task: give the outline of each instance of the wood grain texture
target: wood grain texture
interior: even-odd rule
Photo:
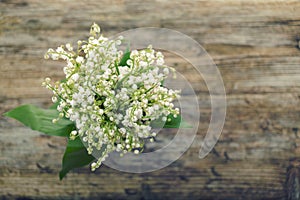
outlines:
[[[195,74],[192,67],[181,58],[167,53],[167,62],[184,74],[193,85],[198,96],[201,100],[201,121],[197,137],[191,148],[176,162],[164,169],[154,172],[142,174],[122,173],[104,166],[95,173],[91,173],[88,168],[74,170],[64,181],[59,182],[57,174],[61,166],[61,159],[66,141],[62,138],[45,136],[30,130],[10,119],[0,116],[0,199],[218,199],[222,200],[229,199],[299,199],[299,182],[300,134],[300,55],[298,43],[300,39],[300,2],[291,0],[281,1],[243,1],[233,0],[227,1],[139,0],[135,1],[123,0],[80,1],[36,0],[0,0],[0,114],[26,102],[47,108],[50,103],[50,92],[40,86],[44,77],[49,76],[58,80],[62,78],[63,63],[44,61],[43,56],[47,49],[67,42],[74,43],[79,39],[86,39],[90,24],[97,21],[106,36],[137,27],[161,27],[173,29],[188,35],[198,41],[209,53],[217,65],[222,75],[227,93],[227,113],[226,122],[220,139],[213,151],[203,160],[198,159],[199,148],[209,124],[211,112],[209,94],[203,79]]]

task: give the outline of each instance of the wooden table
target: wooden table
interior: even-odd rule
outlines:
[[[194,80],[193,73],[189,73],[188,66],[184,60],[172,55],[168,56],[168,62],[175,66],[180,66],[190,81],[198,82],[197,95],[204,102],[201,111],[202,118],[197,137],[191,148],[177,161],[168,167],[155,172],[140,174],[122,173],[104,166],[94,174],[87,168],[75,170],[63,181],[59,181],[57,174],[61,166],[61,159],[66,141],[62,138],[46,136],[30,130],[19,123],[4,117],[0,116],[0,199],[7,199],[221,199],[299,199],[300,185],[300,131],[300,55],[298,43],[300,39],[300,2],[291,0],[245,1],[232,0],[192,1],[140,0],[136,1],[120,0],[85,1],[31,0],[0,0],[0,114],[22,104],[29,103],[46,108],[50,103],[51,93],[40,86],[44,77],[49,76],[55,79],[61,79],[63,63],[43,60],[43,55],[50,47],[54,48],[65,42],[75,43],[79,39],[86,39],[89,27],[94,22],[100,24],[105,35],[109,36],[135,27],[163,27],[179,31],[197,40],[209,53],[217,65],[222,75],[227,95],[227,117],[221,137],[212,152],[203,160],[198,159],[198,153],[203,135],[207,129],[211,113],[207,88],[201,79]]]

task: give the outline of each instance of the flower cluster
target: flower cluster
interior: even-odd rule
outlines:
[[[60,113],[60,117],[66,117],[75,123],[77,129],[70,133],[70,139],[74,139],[79,136],[86,145],[88,153],[91,154],[95,151],[100,151],[101,155],[99,159],[91,165],[93,171],[100,166],[111,151],[118,151],[121,155],[128,152],[140,153],[143,149],[144,144],[146,139],[153,139],[156,135],[151,126],[151,122],[155,120],[160,120],[164,121],[168,120],[167,116],[172,115],[175,117],[179,114],[179,109],[174,107],[173,101],[179,97],[179,91],[166,88],[162,84],[164,80],[168,77],[169,71],[175,72],[173,68],[164,65],[164,58],[162,52],[156,52],[151,46],[142,50],[134,50],[130,52],[124,52],[117,49],[121,45],[123,38],[121,37],[115,40],[108,39],[100,35],[100,27],[95,24],[91,26],[90,36],[88,41],[78,41],[78,48],[76,53],[70,43],[59,47],[55,50],[49,49],[45,56],[46,59],[50,58],[54,60],[62,59],[67,61],[67,66],[63,68],[66,76],[65,80],[52,84],[50,78],[46,78],[42,85],[53,91],[52,101],[58,103],[57,109]],[[127,53],[128,57],[122,65],[122,61]],[[53,120],[54,124],[60,118]]]

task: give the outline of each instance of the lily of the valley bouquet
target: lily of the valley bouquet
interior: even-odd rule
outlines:
[[[162,85],[170,72],[175,73],[174,69],[164,64],[163,54],[154,50],[151,46],[141,50],[124,51],[118,50],[124,38],[120,37],[115,40],[104,37],[100,34],[100,27],[93,23],[88,41],[78,41],[78,48],[74,49],[70,44],[62,45],[55,50],[51,49],[44,55],[46,59],[50,58],[54,60],[62,59],[66,61],[66,65],[63,70],[65,74],[65,80],[53,83],[49,77],[41,84],[53,92],[52,100],[54,104],[48,109],[43,109],[30,105],[23,105],[4,114],[16,119],[32,129],[49,135],[67,137],[68,141],[63,158],[60,174],[60,180],[72,169],[90,164],[92,170],[97,169],[110,153],[114,151],[120,152],[121,156],[126,153],[131,152],[138,154],[142,152],[145,142],[152,142],[157,133],[152,130],[163,123],[162,128],[179,128],[181,121],[179,110],[172,102],[179,97],[179,90],[168,89]],[[96,150],[100,156],[96,158],[92,155]]]

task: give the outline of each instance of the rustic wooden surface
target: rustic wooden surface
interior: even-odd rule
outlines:
[[[186,61],[170,55],[168,62],[180,67],[190,81],[198,84],[196,92],[203,102],[201,109],[202,118],[197,139],[189,150],[177,161],[170,166],[156,172],[141,174],[122,173],[104,166],[94,174],[87,168],[75,170],[64,181],[59,181],[57,174],[60,168],[65,142],[63,138],[49,137],[27,129],[15,121],[0,116],[0,199],[7,199],[235,199],[299,199],[300,157],[300,54],[298,44],[300,37],[300,2],[291,0],[281,1],[244,1],[232,0],[226,1],[140,0],[136,1],[122,0],[82,1],[34,0],[0,0],[0,114],[19,105],[29,103],[44,107],[50,105],[50,93],[40,86],[44,77],[48,76],[58,79],[62,77],[61,68],[64,64],[43,60],[43,55],[46,50],[67,42],[73,43],[79,39],[86,38],[91,22],[98,22],[107,36],[136,27],[166,27],[185,33],[203,45],[218,66],[223,78],[227,94],[227,118],[221,138],[211,154],[203,160],[198,159],[198,155],[201,139],[209,124],[210,112],[209,97],[203,80],[195,78]]]

